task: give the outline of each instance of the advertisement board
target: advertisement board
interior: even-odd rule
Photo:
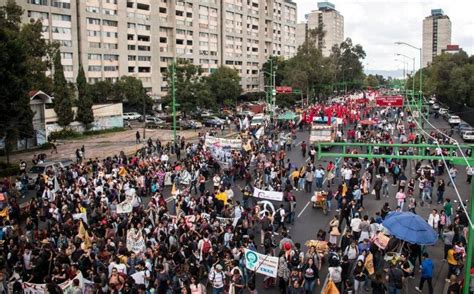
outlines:
[[[404,102],[404,98],[401,96],[379,96],[375,98],[377,108],[378,107],[403,107]]]

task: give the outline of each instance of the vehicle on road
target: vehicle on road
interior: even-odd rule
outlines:
[[[472,131],[466,131],[461,135],[462,139],[466,142],[473,142],[474,140],[474,130],[470,130]]]
[[[312,197],[311,196],[312,207],[315,208],[321,208],[323,212],[324,215],[327,215],[328,212],[327,201],[328,192],[322,191],[316,191]]]
[[[41,163],[33,166],[30,169],[27,173],[28,179],[28,185],[30,186],[34,186],[39,176],[44,174],[49,171],[51,171],[55,173],[60,169],[64,169],[71,165],[74,161],[67,159],[63,160],[61,160]]]
[[[247,110],[246,110],[236,113],[236,116],[240,118],[250,117],[254,117],[255,115],[255,113],[251,111]]]
[[[204,122],[204,126],[209,127],[219,127],[224,124],[225,124],[225,121],[217,117],[213,117],[205,121]]]
[[[463,135],[461,134],[466,131],[474,130],[474,129],[471,125],[466,122],[461,120],[461,121],[456,127],[456,131],[459,135]]]
[[[333,143],[335,140],[336,132],[336,128],[335,126],[337,122],[337,118],[332,118],[333,123],[330,125],[327,124],[328,117],[323,117],[318,116],[313,118],[313,123],[311,127],[310,136],[309,141],[310,145],[316,145],[319,143]],[[323,149],[330,149],[330,146]]]
[[[135,112],[129,112],[127,113],[123,113],[123,119],[128,121],[133,120],[140,120],[142,117],[139,113]]]
[[[449,109],[443,108],[439,108],[438,110],[438,114],[443,117],[445,117],[445,115],[447,115],[449,111],[447,110]]]
[[[183,120],[178,123],[178,124],[180,128],[184,130],[189,129],[199,129],[203,127],[203,124],[197,121],[193,120]]]
[[[441,108],[439,104],[435,103],[432,105],[432,109],[435,110],[435,111],[440,109]]]
[[[256,114],[252,119],[250,125],[253,126],[260,126],[264,124],[265,124],[266,121],[269,120],[269,117],[264,115],[265,114]]]
[[[165,127],[166,123],[164,120],[154,117],[151,116],[147,116],[145,120],[145,127],[148,128],[161,128]]]
[[[208,110],[204,110],[200,112],[200,116],[204,118],[212,117],[213,115],[214,114],[210,111]]]
[[[461,120],[459,116],[455,115],[450,115],[448,118],[448,123],[452,126],[456,126],[460,124],[461,122]]]

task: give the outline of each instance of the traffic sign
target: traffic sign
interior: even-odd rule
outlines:
[[[276,92],[279,93],[292,93],[293,91],[292,87],[284,86],[277,86],[276,88]]]

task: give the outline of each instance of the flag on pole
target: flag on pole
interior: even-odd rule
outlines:
[[[80,220],[80,223],[78,231],[78,237],[80,237],[83,241],[84,250],[85,249],[87,249],[91,247],[92,245],[89,235],[86,229],[85,228],[82,220]]]

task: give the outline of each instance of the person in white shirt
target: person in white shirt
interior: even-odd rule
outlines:
[[[359,239],[361,230],[360,231],[360,226],[361,220],[358,213],[356,213],[352,219],[350,225],[351,228],[354,236],[354,239],[357,240]]]
[[[222,270],[223,270],[223,268],[219,263],[211,268],[208,278],[212,288],[213,288],[213,293],[223,293],[224,283],[225,279],[225,275]]]
[[[440,218],[439,214],[438,213],[437,209],[433,209],[429,216],[428,220],[428,224],[437,232],[438,230],[438,226]]]

